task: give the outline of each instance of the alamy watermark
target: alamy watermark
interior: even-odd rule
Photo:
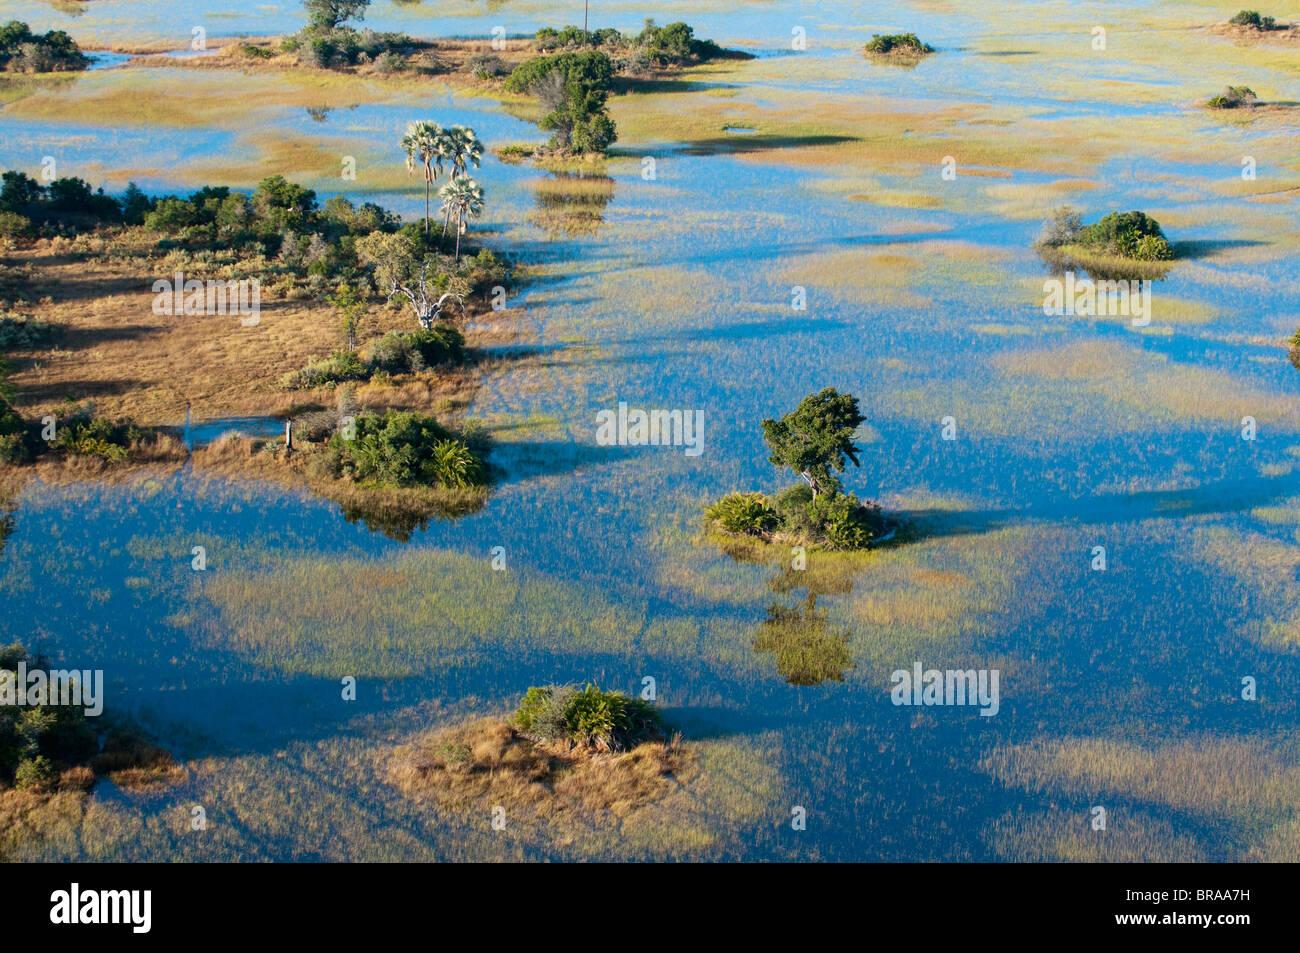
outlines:
[[[599,446],[684,446],[686,456],[702,455],[704,443],[704,415],[702,410],[629,409],[627,402],[619,402],[617,411],[601,409],[596,416],[596,439]]]
[[[28,669],[26,661],[18,661],[15,671],[0,668],[0,706],[34,707],[47,706],[83,707],[87,716],[99,716],[103,710],[103,670],[60,670]]]
[[[1066,316],[1131,317],[1133,327],[1145,327],[1151,323],[1151,282],[1147,280],[1112,280],[1094,281],[1086,277],[1078,279],[1073,271],[1065,271],[1064,279],[1052,278],[1044,282],[1043,314],[1047,316]]]
[[[185,279],[183,272],[177,271],[173,279],[157,279],[151,287],[155,295],[152,307],[154,315],[240,315],[242,326],[256,326],[260,320],[260,279],[219,280]]]
[[[1000,707],[999,681],[1000,670],[979,669],[953,670],[924,669],[918,660],[911,671],[902,669],[894,671],[891,676],[891,699],[894,705],[954,706],[979,705],[981,716],[988,717],[996,715]]]

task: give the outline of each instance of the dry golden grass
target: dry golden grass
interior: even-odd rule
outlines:
[[[156,434],[132,445],[130,457],[120,462],[109,462],[98,456],[73,454],[58,452],[40,457],[31,465],[0,465],[0,501],[11,499],[34,478],[46,484],[59,485],[94,482],[101,484],[131,484],[155,478],[161,473],[172,473],[178,470],[188,457],[188,450],[180,440],[168,434]]]
[[[508,824],[531,828],[600,828],[624,822],[698,775],[697,760],[678,743],[646,743],[622,754],[592,753],[580,748],[565,749],[540,745],[517,734],[506,721],[489,718],[437,732],[395,751],[388,779],[409,797],[452,812],[480,811],[486,816],[494,806],[504,808]]]
[[[66,789],[61,777],[59,788],[53,793],[13,789],[0,790],[0,861],[12,861],[19,852],[59,832],[74,831],[80,826],[86,802],[86,792],[78,776]]]
[[[341,346],[341,323],[332,305],[311,300],[271,300],[271,290],[264,286],[259,324],[245,328],[237,316],[173,316],[153,314],[153,281],[171,274],[170,266],[143,258],[119,259],[71,252],[67,243],[40,241],[9,256],[18,266],[31,265],[31,276],[21,289],[28,299],[41,301],[38,316],[63,330],[56,346],[11,358],[16,407],[28,418],[57,411],[66,399],[91,400],[98,416],[129,418],[141,425],[179,425],[189,408],[194,421],[240,415],[287,416],[294,407],[334,405],[333,390],[287,391],[277,388],[278,378]],[[473,373],[456,368],[447,372],[397,376],[391,385],[368,384],[358,387],[357,400],[364,406],[446,410],[465,406],[477,385]],[[415,327],[408,314],[394,307],[372,308],[364,324],[372,335]],[[476,331],[466,330],[469,346],[477,344]],[[186,276],[207,277],[196,270]]]

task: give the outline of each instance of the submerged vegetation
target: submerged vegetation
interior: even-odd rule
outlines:
[[[796,410],[779,419],[764,419],[762,426],[770,454],[769,461],[779,468],[791,469],[805,481],[787,488],[772,498],[757,492],[728,494],[706,509],[706,518],[724,532],[848,551],[868,548],[881,531],[882,521],[878,507],[862,504],[853,493],[844,492],[836,473],[843,473],[848,461],[858,466],[858,450],[854,442],[854,433],[864,420],[855,397],[827,388],[802,400]]]
[[[60,678],[57,688],[47,661],[17,644],[0,647],[0,861],[9,860],[65,824],[69,815],[79,815],[87,793],[100,777],[128,790],[174,784],[184,779],[186,772],[166,750],[150,742],[136,729],[110,719],[98,726],[88,717],[89,695]],[[37,669],[45,679],[37,685],[30,678]],[[102,684],[92,690],[102,708]],[[27,683],[18,685],[19,671],[27,673]],[[16,702],[19,690],[28,698],[26,703]],[[77,678],[81,672],[57,673]]]

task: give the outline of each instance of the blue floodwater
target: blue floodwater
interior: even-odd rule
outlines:
[[[1162,367],[1223,375],[1247,389],[1296,400],[1300,378],[1275,343],[1280,319],[1300,324],[1296,277],[1300,248],[1244,266],[1202,264],[1254,280],[1207,285],[1202,269],[1174,268],[1156,294],[1217,307],[1223,318],[1140,337],[1120,322],[1045,318],[1034,296],[1006,291],[1050,276],[1030,247],[1040,224],[985,213],[879,207],[825,189],[836,171],[757,162],[666,141],[653,147],[658,177],[645,181],[637,157],[610,165],[615,191],[594,234],[556,238],[527,223],[539,171],[486,158],[479,175],[492,197],[482,224],[523,261],[547,263],[549,274],[521,288],[521,345],[545,356],[540,369],[497,366],[469,412],[498,430],[500,480],[483,510],[453,521],[435,521],[403,543],[345,519],[336,505],[267,486],[224,486],[184,470],[143,487],[30,488],[16,501],[0,560],[1,642],[19,640],[68,662],[91,658],[108,673],[110,705],[146,713],[185,754],[266,752],[343,733],[335,681],[262,669],[176,616],[223,622],[188,569],[189,541],[210,540],[211,573],[260,571],[304,555],[382,560],[425,547],[483,557],[499,544],[523,579],[557,579],[645,615],[623,653],[478,653],[466,665],[396,678],[358,701],[359,710],[386,718],[433,697],[453,706],[474,698],[505,706],[532,683],[594,680],[629,692],[654,671],[669,715],[689,733],[778,739],[782,803],[813,803],[818,821],[796,847],[772,833],[782,818],[763,818],[731,856],[768,860],[808,852],[831,859],[1000,859],[1008,848],[988,832],[1008,813],[1058,810],[1062,794],[1003,786],[977,765],[995,747],[1047,738],[1112,738],[1150,744],[1284,732],[1295,727],[1297,653],[1242,634],[1263,629],[1253,592],[1195,555],[1190,540],[1203,528],[1294,544],[1291,531],[1252,512],[1293,497],[1296,430],[1268,419],[1257,442],[1241,441],[1236,418],[1186,417],[1108,400],[1054,377],[1020,379],[1010,404],[998,360],[1023,349],[1114,343]],[[1024,580],[967,619],[957,640],[928,642],[899,623],[900,664],[1004,666],[1011,676],[997,718],[944,710],[926,723],[888,703],[889,669],[859,666],[819,685],[791,686],[759,651],[757,665],[729,666],[708,641],[734,625],[757,632],[770,602],[800,605],[805,592],[776,593],[772,567],[744,567],[741,597],[675,585],[664,563],[689,558],[685,572],[708,580],[736,570],[728,556],[662,540],[695,529],[703,503],[739,487],[775,491],[790,480],[767,463],[759,424],[827,385],[858,395],[874,434],[845,483],[863,498],[966,501],[952,512],[908,511],[937,535],[977,541],[1010,530],[1028,534]],[[1019,57],[964,52],[956,39],[979,28],[976,14],[903,11],[866,23],[856,4],[746,4],[743,18],[714,3],[689,16],[698,34],[780,55],[793,23],[837,38],[811,51],[832,60],[848,44],[834,27],[914,28],[945,51],[905,74],[863,70],[853,82],[830,77],[808,97],[907,82],[916,98],[1016,100],[1041,118],[1166,116],[1179,96],[1138,107],[1056,101],[1026,86]],[[111,184],[147,149],[151,191],[186,190],[166,169],[231,148],[235,131],[202,128],[168,140],[146,129],[16,121],[1,115],[0,163],[30,166],[54,143],[69,144]],[[210,36],[286,33],[301,20],[295,4],[234,3],[95,3],[73,21],[47,4],[19,0],[10,16],[104,40],[166,38],[207,20]],[[932,241],[977,243],[1002,270],[996,288],[918,270],[910,289],[927,303],[860,303],[816,269],[819,254],[847,253],[869,270],[877,253],[918,248],[944,264]],[[425,34],[484,35],[499,22],[513,35],[568,21],[500,5],[375,3],[366,25]],[[1092,174],[1103,186],[1082,196],[1088,213],[1166,205],[1162,175],[1214,181],[1222,166],[1151,159],[1139,144]],[[701,409],[706,452],[596,446],[595,414],[624,401],[635,407]],[[409,108],[381,103],[313,116],[287,107],[269,119],[296,133],[349,137],[380,151],[411,117]],[[429,109],[440,122],[470,124],[490,143],[541,139],[536,129],[487,101],[434,95]],[[1122,804],[1219,851],[1240,845],[1209,819],[1134,795]],[[1179,242],[1249,242],[1216,199],[1201,199],[1199,223],[1170,230]],[[705,620],[699,643],[667,655],[640,652],[652,624]],[[876,587],[869,568],[817,600],[838,626],[854,628],[853,600]],[[192,423],[195,442],[231,429],[273,435],[279,420]],[[417,192],[366,192],[363,186],[342,193],[418,215]],[[1272,687],[1266,705],[1230,705],[1243,672]],[[980,333],[980,325],[1010,324],[1036,331],[1053,322],[1064,330],[1023,340]],[[631,30],[654,11],[614,3],[600,21]],[[1088,572],[1088,552],[1101,539],[1114,563],[1105,575]],[[1130,66],[1109,78],[1158,85],[1154,67]],[[512,427],[550,420],[548,435],[511,442]],[[858,632],[850,642],[853,660],[880,657]],[[939,420],[955,415],[963,438],[939,441]],[[807,285],[808,311],[790,310],[791,284]],[[940,555],[924,568],[965,572],[957,557]],[[1007,38],[1008,51],[1046,42],[1028,35]],[[288,856],[289,844],[259,844],[267,857]]]

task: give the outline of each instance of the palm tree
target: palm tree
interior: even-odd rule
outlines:
[[[425,186],[426,211],[424,233],[428,235],[430,214],[430,185],[441,174],[446,154],[446,139],[444,131],[437,123],[429,121],[417,121],[409,124],[406,133],[401,141],[401,145],[406,154],[406,163],[409,174],[414,174],[417,163],[423,167]]]
[[[483,149],[482,143],[471,128],[459,125],[448,128],[444,133],[444,150],[446,159],[451,165],[450,174],[453,179],[458,176],[466,175],[470,164],[477,169],[480,165]],[[442,235],[444,240],[449,223],[450,210],[444,216]]]
[[[463,174],[454,178],[438,191],[443,201],[442,208],[449,217],[454,215],[458,223],[455,256],[455,260],[459,261],[459,251],[460,237],[465,231],[468,220],[476,217],[482,212],[484,192],[475,180]]]

